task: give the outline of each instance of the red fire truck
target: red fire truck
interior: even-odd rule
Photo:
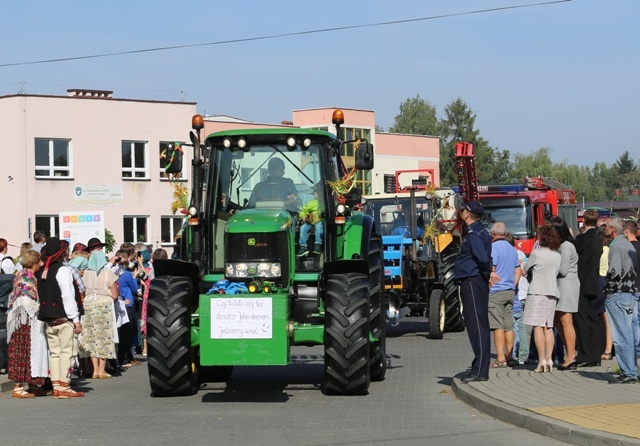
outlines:
[[[483,221],[487,226],[496,221],[501,221],[505,223],[508,231],[514,235],[517,247],[527,255],[531,252],[536,240],[537,228],[544,223],[549,216],[556,215],[564,219],[572,230],[574,235],[578,234],[577,217],[577,206],[576,193],[568,187],[551,178],[538,177],[534,178],[525,178],[523,184],[478,186],[479,200],[484,207],[485,213]]]

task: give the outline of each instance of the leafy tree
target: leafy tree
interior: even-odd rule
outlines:
[[[389,132],[422,135],[439,135],[439,126],[436,109],[432,104],[418,96],[408,99],[400,105],[400,114],[396,115],[394,125],[390,127]]]
[[[455,142],[465,141],[473,144],[479,184],[485,184],[501,182],[509,176],[510,164],[510,155],[508,151],[497,154],[487,141],[479,135],[479,130],[475,128],[476,114],[468,106],[462,98],[458,97],[446,106],[444,112],[445,116],[440,123],[443,141],[440,152],[440,170],[441,184],[447,186],[457,184],[457,175],[455,161]]]
[[[385,132],[384,127],[380,125],[376,124],[375,127],[375,131],[378,133]]]

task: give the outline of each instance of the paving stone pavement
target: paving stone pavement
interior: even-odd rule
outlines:
[[[476,444],[537,446],[571,442],[579,444],[640,444],[633,436],[610,433],[603,429],[581,426],[573,419],[599,418],[592,413],[612,412],[611,406],[630,416],[639,413],[633,405],[640,401],[640,384],[611,386],[606,383],[607,367],[613,367],[615,361],[604,363],[601,368],[574,372],[558,372],[551,375],[533,374],[532,367],[492,370],[491,381],[463,385],[454,377],[462,375],[473,358],[466,333],[447,333],[442,341],[425,339],[426,320],[409,319],[390,329],[387,345],[388,372],[385,381],[372,384],[368,395],[355,397],[326,397],[320,391],[323,373],[323,347],[294,347],[291,366],[235,368],[230,383],[209,383],[194,396],[179,398],[151,398],[145,364],[130,369],[120,377],[107,380],[81,379],[75,387],[88,393],[80,400],[55,400],[49,397],[30,400],[12,400],[9,393],[0,396],[2,426],[20,426],[36,414],[38,423],[28,423],[26,429],[3,429],[1,444],[22,445],[58,445],[62,442],[87,445],[128,442],[138,445],[218,444],[279,446],[293,444],[301,446],[383,444],[406,446]],[[12,387],[5,377],[0,376],[1,391],[9,392]]]
[[[534,366],[517,366],[513,368],[491,369],[489,381],[464,384],[458,379],[453,380],[452,387],[457,397],[481,411],[511,424],[572,444],[605,444],[640,445],[640,383],[610,385],[607,381],[614,376],[617,364],[615,360],[603,361],[599,367],[580,368],[575,371],[558,371],[554,369],[552,373],[535,373]]]

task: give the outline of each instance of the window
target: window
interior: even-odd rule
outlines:
[[[47,238],[57,236],[59,227],[59,217],[56,215],[35,215],[35,227],[34,231],[39,230],[44,232]]]
[[[122,141],[122,179],[148,179],[149,177],[147,154],[147,142],[131,141]]]
[[[124,241],[133,243],[142,242],[148,243],[148,216],[126,216],[123,218],[124,228]]]
[[[174,244],[175,237],[181,229],[185,220],[184,217],[174,216],[161,216],[161,244]]]
[[[251,168],[246,168],[242,167],[240,171],[241,175],[241,182],[240,182],[243,191],[249,191],[253,189],[253,179],[252,175],[253,173],[253,169]]]
[[[61,177],[68,178],[72,177],[70,140],[66,139],[57,139],[35,138],[35,172],[36,178],[48,178]]]
[[[159,146],[160,172],[160,178],[163,180],[168,180],[168,176],[165,171],[165,169],[168,159],[165,154],[168,153],[168,149],[173,147],[177,143],[173,142],[160,142]],[[182,172],[179,176],[175,175],[173,176],[178,178],[182,181],[186,181],[187,177],[185,173],[186,159],[183,155],[183,167]]]

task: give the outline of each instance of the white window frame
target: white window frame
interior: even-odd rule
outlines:
[[[36,179],[55,179],[64,180],[73,179],[73,170],[72,168],[73,164],[71,139],[61,138],[48,138],[36,137],[34,140],[34,164],[35,164],[36,154],[36,141],[48,141],[48,151],[49,165],[35,165],[34,172]],[[59,141],[67,142],[67,166],[54,166],[54,142]],[[48,171],[49,175],[42,175],[38,174],[38,171],[42,171],[44,170]],[[68,176],[56,175],[57,172],[67,172]]]
[[[121,158],[122,156],[122,149],[125,144],[130,144],[131,152],[131,167],[121,167],[122,180],[146,180],[150,179],[149,162],[148,145],[148,141],[123,140],[121,143]],[[136,144],[143,144],[144,146],[143,151],[144,167],[135,167],[135,150]],[[136,176],[136,174],[142,172],[144,176]],[[128,173],[132,176],[125,176],[125,173]]]
[[[184,222],[184,216],[170,215],[162,215],[161,218],[161,226],[160,237],[162,246],[171,246],[175,245],[175,237],[181,229]],[[169,220],[169,230],[172,235],[170,241],[166,241],[162,239],[163,235],[162,233],[163,225],[165,220]],[[179,227],[175,228],[176,223]]]
[[[138,243],[142,243],[149,244],[149,235],[151,232],[150,223],[151,225],[150,216],[148,215],[123,215],[123,237],[125,242],[129,242],[134,244]],[[146,219],[146,227],[145,240],[127,240],[126,227],[125,223],[127,219],[132,219],[133,234],[135,238],[138,233],[137,226],[138,228],[138,219]]]
[[[183,160],[182,171],[180,177],[177,181],[185,182],[188,180],[187,175],[187,164],[186,150],[182,149],[184,150],[183,155]],[[162,153],[163,149],[162,145],[164,144],[168,146],[176,144],[176,141],[160,141],[158,145],[159,149],[158,156]],[[161,164],[160,160],[160,166],[159,170],[160,174],[160,181],[169,181],[169,178]],[[183,145],[184,145],[184,142],[178,142]]]

